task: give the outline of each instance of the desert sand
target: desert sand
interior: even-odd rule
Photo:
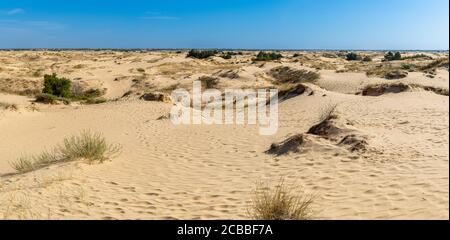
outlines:
[[[372,56],[373,62],[347,61],[337,52],[282,52],[284,58],[278,61],[252,62],[255,52],[247,51],[228,60],[217,57],[206,59],[186,59],[186,52],[164,51],[122,52],[106,51],[0,51],[0,102],[14,104],[16,108],[0,108],[0,218],[9,219],[249,219],[248,210],[256,181],[275,182],[283,176],[287,182],[300,186],[304,191],[315,195],[316,219],[449,219],[449,80],[448,65],[436,67],[432,72],[410,70],[405,78],[389,80],[380,75],[366,74],[368,70],[406,64],[425,66],[437,59],[448,58],[448,53],[425,52],[429,58],[382,63],[383,52],[365,52],[360,54]],[[320,73],[318,81],[303,83],[307,91],[279,103],[279,131],[273,136],[260,136],[257,125],[173,125],[170,120],[158,118],[169,114],[172,102],[145,101],[139,98],[145,93],[158,92],[168,94],[176,88],[192,89],[192,82],[202,76],[214,76],[219,78],[218,89],[233,88],[273,88],[271,69],[281,66]],[[24,174],[17,173],[9,163],[24,155],[38,153],[59,144],[64,137],[79,133],[83,128],[102,133],[108,141],[122,145],[123,153],[102,164],[87,164],[82,161],[54,165]],[[105,103],[90,105],[76,103],[53,105],[34,103],[33,94],[42,90],[43,75],[52,73],[68,78],[84,87],[104,90]],[[297,151],[277,156],[265,153],[273,143],[278,143],[296,134],[303,134],[304,142]],[[323,113],[333,107],[335,116],[330,123],[336,131],[331,137],[306,134],[310,128],[319,122]],[[341,141],[349,136],[361,140],[348,144]]]

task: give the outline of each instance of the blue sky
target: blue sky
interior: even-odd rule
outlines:
[[[138,0],[117,1],[97,0],[1,0],[0,5],[0,48],[193,48],[300,49],[437,49],[448,50],[449,40],[449,0],[444,0],[208,0],[168,0],[164,1]]]

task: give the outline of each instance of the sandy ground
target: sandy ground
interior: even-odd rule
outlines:
[[[439,68],[432,79],[421,72],[410,72],[406,78],[395,80],[367,76],[362,69],[336,73],[350,64],[343,59],[324,57],[322,53],[303,52],[299,58],[289,57],[280,62],[252,63],[250,51],[227,61],[218,57],[207,60],[186,59],[184,53],[158,52],[139,53],[131,52],[24,52],[0,52],[0,102],[16,104],[17,110],[0,109],[0,218],[11,219],[248,219],[247,212],[256,182],[263,181],[275,183],[283,176],[288,183],[297,184],[306,192],[316,195],[314,207],[317,219],[449,219],[449,80],[448,69]],[[274,136],[260,136],[256,125],[197,125],[175,126],[168,120],[156,120],[170,111],[172,103],[150,102],[137,99],[142,93],[156,91],[163,92],[175,86],[190,88],[192,81],[203,75],[218,75],[224,71],[234,71],[240,76],[232,79],[220,77],[219,88],[256,88],[270,86],[271,78],[266,72],[280,65],[317,71],[321,76],[317,82],[304,84],[315,94],[303,94],[279,103],[280,129]],[[123,148],[121,155],[103,164],[89,165],[82,161],[54,166],[24,174],[16,174],[9,164],[22,155],[39,153],[56,145],[65,137],[79,133],[83,128],[102,133],[108,141],[121,144]],[[32,104],[33,97],[16,95],[22,91],[42,88],[42,74],[54,72],[87,86],[106,90],[105,97],[112,101],[96,105],[54,105]],[[292,135],[306,133],[330,106],[336,106],[334,123],[341,130],[338,138],[351,134],[364,138],[366,142],[366,151],[353,152],[332,138],[306,135],[300,152],[279,156],[265,154],[272,143],[281,141]],[[416,86],[407,91],[376,96],[363,96],[359,94],[367,85],[399,82]],[[447,95],[439,94],[421,86],[447,89]],[[373,65],[381,63],[376,57],[384,53],[370,53],[375,56]],[[434,58],[440,57],[438,53],[428,53]]]

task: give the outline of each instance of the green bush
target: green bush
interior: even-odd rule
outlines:
[[[407,70],[411,70],[412,69],[412,65],[410,64],[402,64],[401,68],[402,66],[402,69]]]
[[[360,56],[356,53],[350,52],[352,53],[348,53],[346,56],[346,60],[349,61],[354,61],[361,60],[361,56]]]
[[[254,60],[255,61],[265,61],[278,60],[282,58],[283,56],[281,54],[273,52],[266,52],[260,51]]]
[[[385,62],[386,61],[389,61],[402,60],[402,57],[400,52],[396,52],[395,55],[393,52],[389,51],[384,57]]]
[[[189,52],[187,56],[189,58],[205,59],[211,57],[211,56],[215,56],[218,52],[217,50],[194,50],[194,49],[190,51]]]
[[[70,97],[71,87],[71,82],[69,79],[63,78],[58,78],[56,74],[51,74],[53,75],[45,75],[44,78],[44,88],[42,92],[42,93],[47,94],[53,95],[59,97],[63,97],[65,98]]]
[[[232,54],[228,53],[224,53],[221,57],[224,59],[228,59],[227,60],[232,58]]]

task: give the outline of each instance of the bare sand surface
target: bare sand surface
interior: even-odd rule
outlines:
[[[11,219],[249,219],[248,210],[256,181],[275,182],[283,176],[287,182],[301,186],[305,192],[316,195],[314,207],[317,219],[449,219],[449,80],[448,67],[439,67],[431,74],[421,71],[411,71],[406,78],[391,80],[366,74],[368,70],[382,64],[383,53],[370,52],[374,60],[370,63],[349,62],[339,56],[331,57],[340,53],[299,52],[299,56],[293,57],[293,53],[285,52],[283,60],[272,62],[251,62],[254,52],[245,52],[228,60],[216,57],[205,60],[186,59],[186,53],[164,52],[124,52],[102,51],[97,52],[0,51],[0,102],[14,104],[17,109],[0,109],[0,218]],[[268,72],[278,66],[315,71],[321,75],[317,81],[303,84],[309,91],[281,102],[279,106],[279,130],[274,136],[260,136],[257,125],[173,125],[170,120],[156,120],[170,112],[172,103],[139,100],[142,94],[153,92],[169,93],[174,88],[183,87],[191,90],[193,81],[204,75],[219,77],[218,88],[265,88],[273,86],[273,78]],[[56,145],[66,137],[85,129],[101,132],[108,141],[121,144],[123,149],[120,155],[102,164],[89,165],[81,161],[54,165],[28,173],[18,174],[9,163],[23,155],[39,153]],[[53,73],[66,77],[83,86],[105,90],[106,103],[90,105],[74,103],[67,105],[47,105],[33,102],[32,93],[42,89],[43,74]],[[298,152],[277,156],[266,154],[272,143],[279,142],[296,134],[304,134],[305,141]],[[319,122],[322,114],[332,107],[335,107],[332,124],[337,133],[325,137],[306,133],[311,127]],[[361,140],[357,152],[341,141],[350,135]],[[434,61],[417,59],[401,61],[424,66]],[[389,86],[368,92],[381,94],[364,94],[367,86]],[[448,58],[447,53],[428,53],[433,59]],[[397,92],[400,87],[392,84],[402,84],[409,87]]]

